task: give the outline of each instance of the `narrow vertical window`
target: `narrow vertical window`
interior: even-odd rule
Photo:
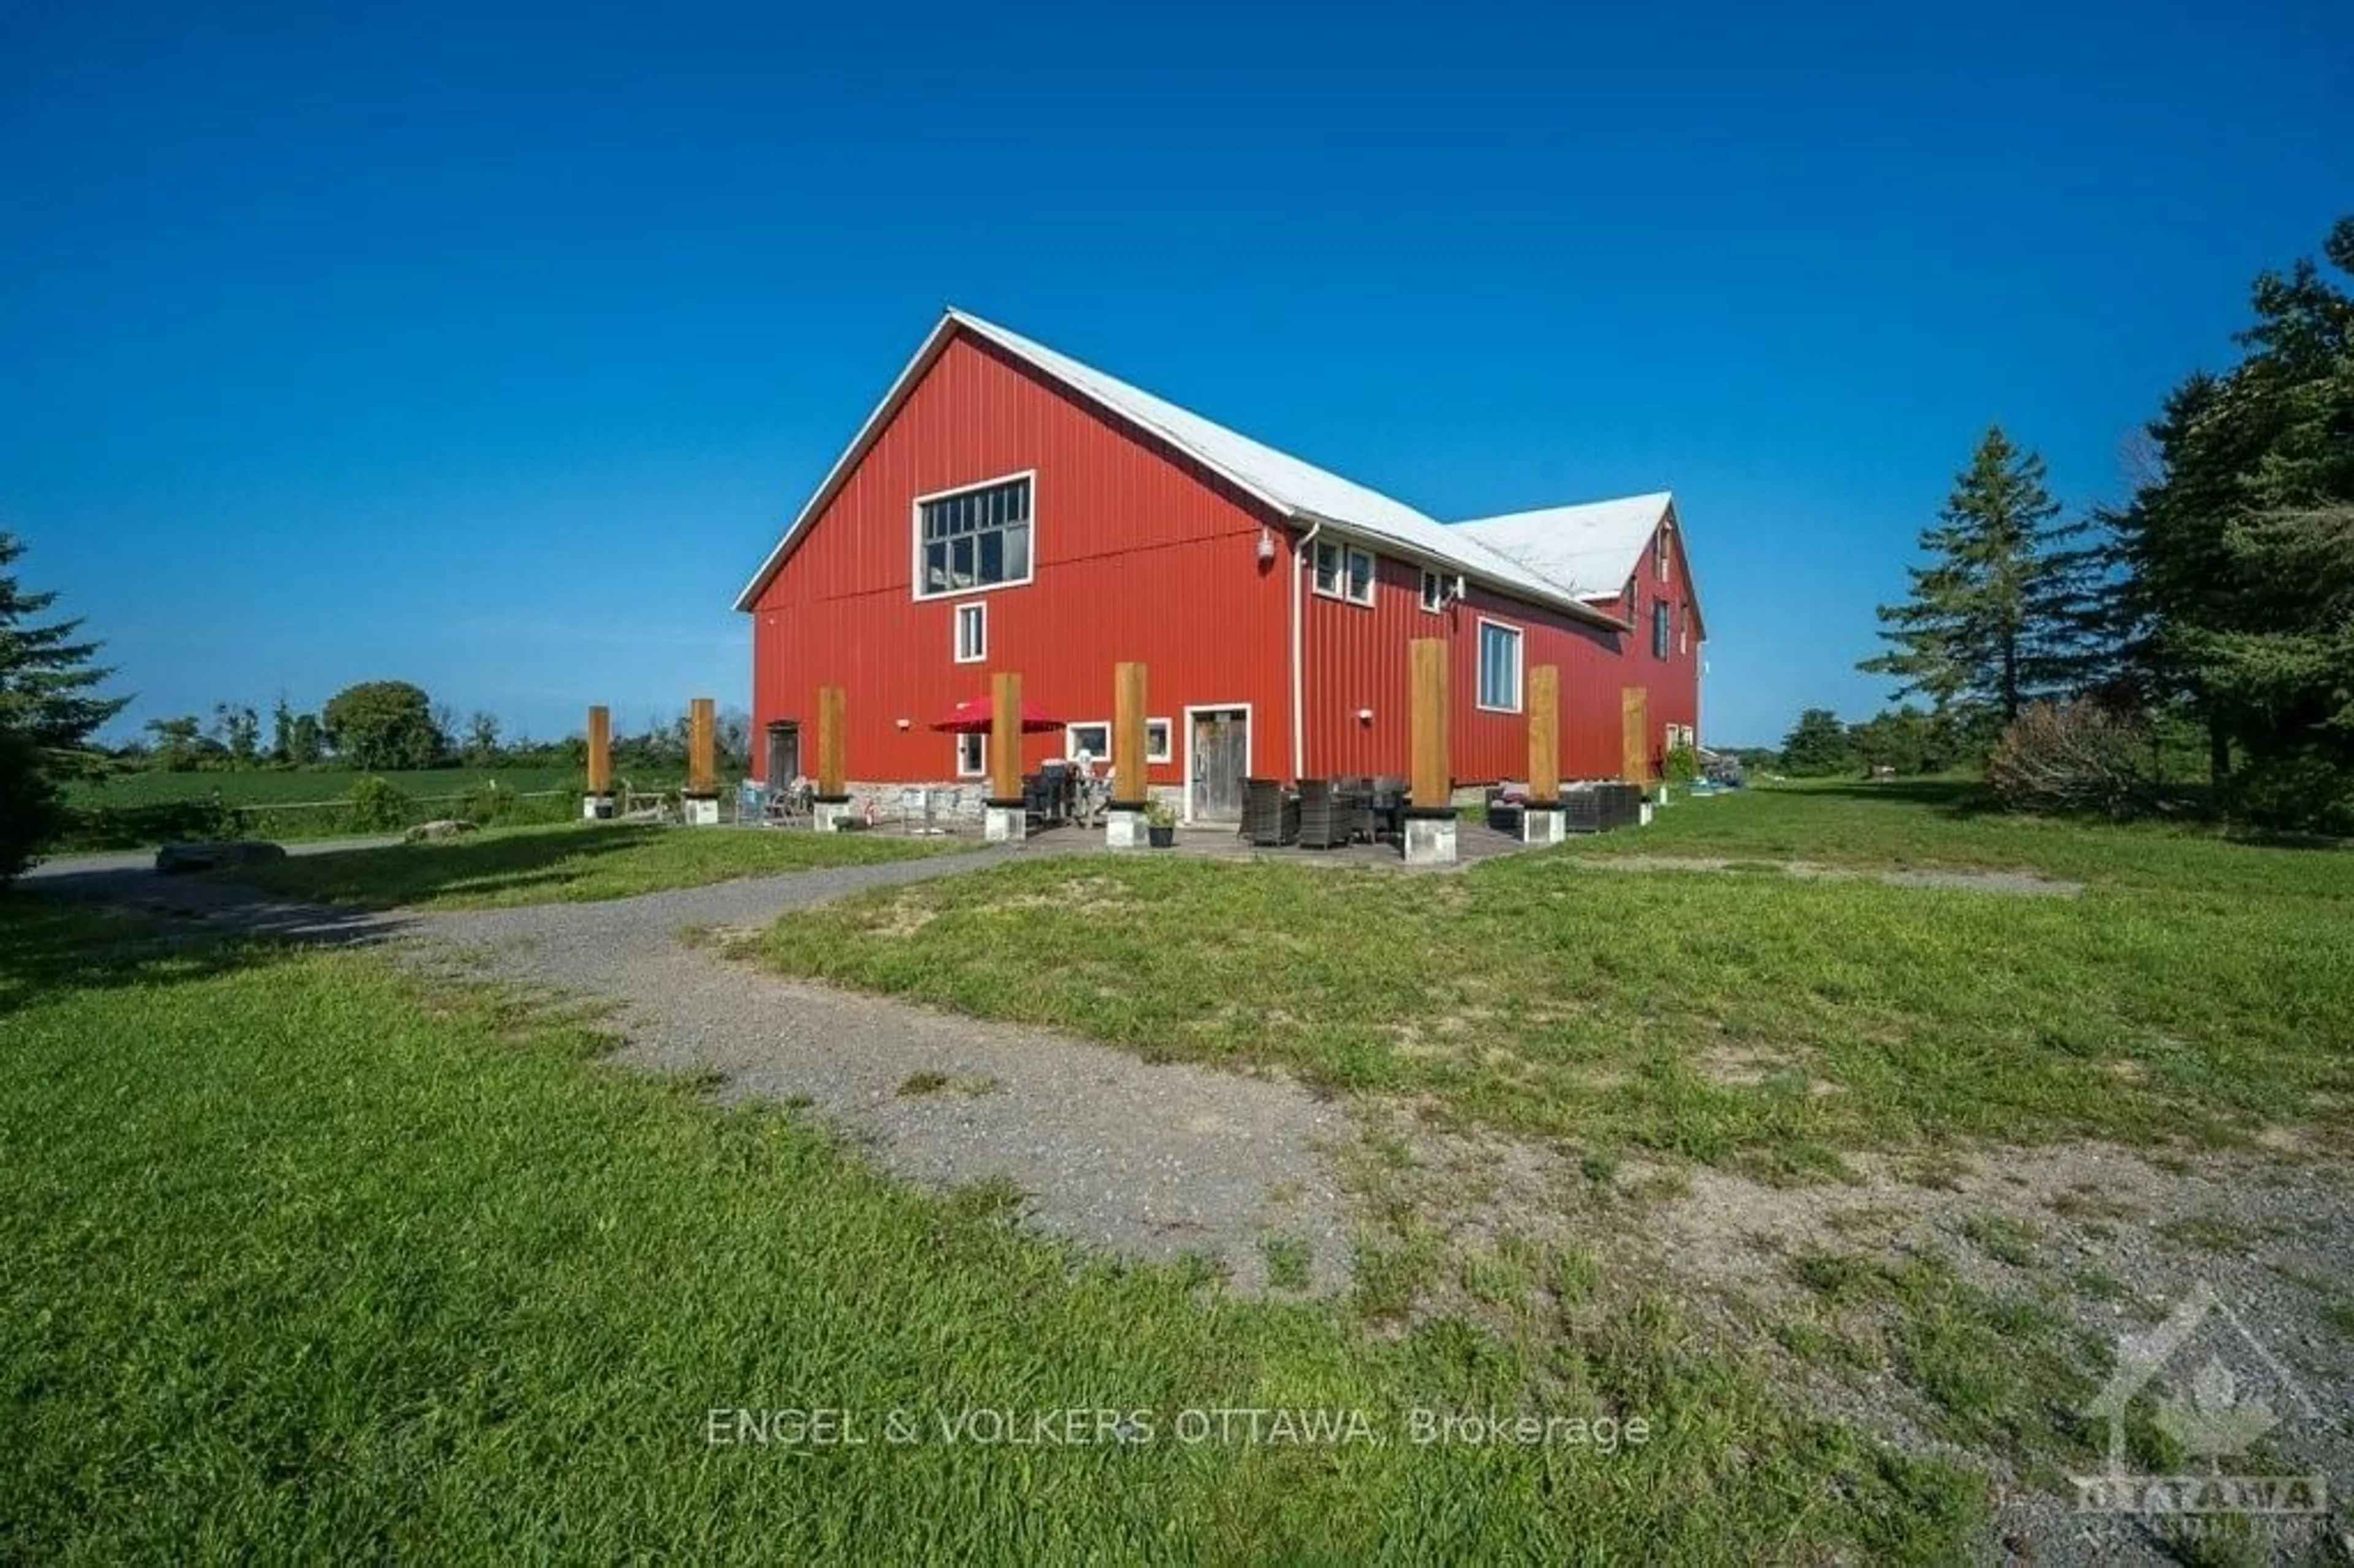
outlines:
[[[957,606],[954,614],[954,658],[957,662],[981,662],[986,658],[987,647],[986,630],[987,607],[985,603],[974,602]]]

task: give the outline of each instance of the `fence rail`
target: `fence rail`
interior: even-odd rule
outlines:
[[[348,809],[352,803],[348,796],[319,801],[236,802],[224,800],[218,801],[224,808],[242,812],[249,811]],[[408,796],[410,802],[421,805],[440,804],[475,800],[487,791],[475,790],[461,793],[429,796]],[[578,789],[559,789],[524,791],[501,789],[497,794],[519,800],[543,799],[580,793]]]

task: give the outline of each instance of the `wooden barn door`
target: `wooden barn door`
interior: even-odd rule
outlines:
[[[768,725],[766,734],[767,749],[765,782],[772,788],[779,788],[801,776],[800,733],[798,722],[779,721]]]
[[[1628,782],[1648,782],[1651,776],[1651,757],[1648,715],[1648,689],[1643,687],[1622,688],[1622,778]]]
[[[1237,821],[1242,813],[1245,778],[1248,768],[1248,711],[1240,707],[1190,711],[1191,815],[1194,820]]]

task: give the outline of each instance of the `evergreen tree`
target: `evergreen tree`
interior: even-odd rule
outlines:
[[[1855,766],[1856,759],[1850,734],[1832,711],[1821,708],[1805,709],[1783,742],[1780,764],[1785,771],[1797,777],[1819,776],[1845,771]]]
[[[2354,301],[2309,260],[2256,280],[2253,324],[2240,336],[2247,356],[2222,376],[2194,376],[2175,391],[2150,429],[2160,469],[2115,519],[2122,578],[2116,615],[2130,668],[2148,697],[2184,702],[2207,726],[2211,779],[2226,782],[2234,749],[2283,783],[2278,804],[2294,812],[2304,800],[2327,805],[2329,778],[2354,765]],[[2354,217],[2338,223],[2325,249],[2338,271],[2354,273]],[[2340,784],[2340,816],[2354,813]]]
[[[1889,652],[1861,662],[1863,671],[1898,677],[1894,697],[1925,695],[1935,715],[1956,722],[1984,711],[2007,723],[2031,699],[2087,685],[2097,676],[2105,650],[2101,552],[2084,544],[2089,524],[2065,522],[2045,486],[2045,466],[2038,454],[2015,447],[1999,426],[1990,429],[1956,484],[1937,524],[1920,535],[1927,565],[1908,569],[1913,583],[1907,601],[1878,609]]]
[[[95,730],[121,711],[130,699],[101,696],[95,692],[114,672],[90,663],[102,645],[81,636],[81,619],[37,620],[57,603],[56,592],[25,592],[12,568],[27,548],[15,534],[0,529],[0,726],[24,736],[36,749],[52,777],[99,772],[105,758],[90,743]]]
[[[94,691],[112,672],[90,663],[101,644],[81,637],[80,620],[40,620],[57,601],[55,592],[27,592],[10,569],[26,548],[11,532],[0,531],[0,884],[15,877],[67,823],[58,782],[65,777],[99,771],[105,758],[91,744],[95,729],[120,712],[127,699],[99,696]]]

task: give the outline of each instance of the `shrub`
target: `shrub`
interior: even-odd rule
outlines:
[[[1699,773],[1697,751],[1690,746],[1679,745],[1666,751],[1662,765],[1663,776],[1668,782],[1680,784],[1690,783],[1697,778]]]
[[[2354,834],[2354,775],[2343,764],[2316,751],[2300,751],[2247,759],[2227,778],[2221,801],[2230,818],[2278,830],[2338,835]]]
[[[387,831],[404,828],[415,814],[415,802],[408,793],[380,776],[371,775],[360,779],[349,793],[347,810],[352,825],[365,831]]]
[[[2085,702],[2031,704],[2002,732],[1986,768],[1986,781],[2006,808],[2025,811],[2098,810],[2113,816],[2128,815],[2150,800],[2147,731],[2136,720]]]
[[[514,791],[504,789],[493,779],[462,795],[459,804],[458,816],[482,826],[489,826],[512,812],[517,804]]]
[[[40,748],[30,737],[12,729],[0,728],[0,886],[6,884],[34,863],[40,850],[65,831],[70,819],[46,769]]]

